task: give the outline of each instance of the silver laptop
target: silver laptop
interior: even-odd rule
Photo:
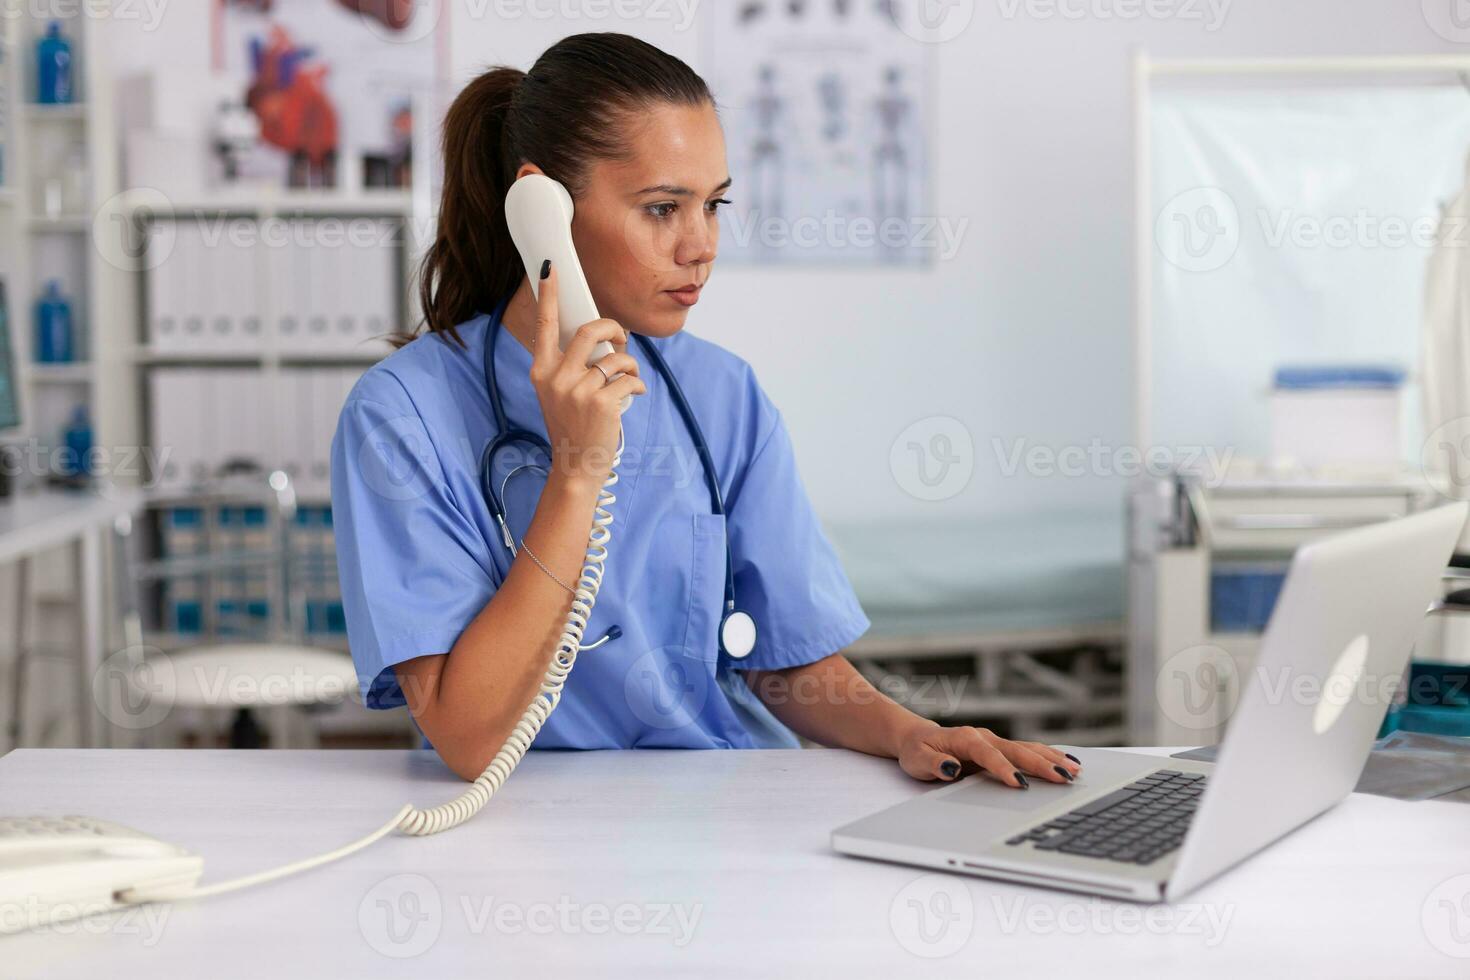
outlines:
[[[1151,757],[1111,750],[1066,747],[1084,766],[1074,784],[1055,784],[1034,778],[1023,792],[976,774],[833,831],[832,846],[841,853],[1144,902],[1175,899],[1255,853],[1335,804],[1351,791],[1362,769],[1403,669],[1426,607],[1441,595],[1441,579],[1470,507],[1459,503],[1318,540],[1298,550],[1262,640],[1256,664],[1243,675],[1241,695],[1214,763]]]

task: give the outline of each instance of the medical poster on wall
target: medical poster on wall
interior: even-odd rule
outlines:
[[[930,71],[932,48],[903,30],[891,4],[842,0],[748,0],[708,5],[702,9],[703,73],[720,106],[735,187],[721,227],[721,257],[760,264],[925,265],[933,260],[938,240],[930,196]]]
[[[408,187],[412,180],[414,107],[431,104],[446,0],[219,0],[214,9],[211,41],[215,70],[239,81],[239,103],[220,108],[213,145],[217,177],[221,182],[246,181],[302,188]]]

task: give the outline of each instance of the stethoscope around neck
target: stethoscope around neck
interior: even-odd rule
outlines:
[[[529,444],[541,450],[549,462],[553,457],[549,442],[536,432],[509,424],[494,371],[495,345],[509,297],[501,300],[489,320],[484,352],[484,369],[496,433],[482,452],[480,466],[482,492],[512,559],[518,554],[508,526],[503,491],[511,476],[525,468],[540,468],[526,462],[512,469],[497,491],[493,475],[493,463],[497,453],[516,443]],[[724,519],[725,509],[714,464],[701,429],[679,385],[661,354],[646,336],[633,334],[645,354],[663,379],[694,443],[708,487],[712,512]],[[753,650],[756,638],[756,627],[751,615],[736,609],[732,559],[727,521],[724,527],[725,584],[724,603],[718,634],[719,652],[735,659],[743,659]],[[595,648],[622,635],[621,628],[614,623],[598,641],[580,648],[586,650]]]

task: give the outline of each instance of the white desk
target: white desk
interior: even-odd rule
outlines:
[[[144,501],[140,492],[110,487],[106,492],[47,489],[20,492],[0,500],[0,563],[17,562],[15,609],[16,614],[12,629],[17,657],[24,657],[32,559],[42,552],[68,545],[72,546],[80,591],[77,597],[78,710],[82,744],[98,745],[99,723],[93,697],[93,679],[102,662],[106,626],[103,615],[103,541],[117,518],[139,512]],[[12,724],[17,717],[23,695],[23,672],[16,670]]]
[[[592,973],[622,976],[965,977],[1202,977],[1464,978],[1470,963],[1437,950],[1425,930],[1444,926],[1441,883],[1470,870],[1469,808],[1357,796],[1173,907],[1133,905],[841,857],[827,847],[830,828],[922,790],[892,763],[841,751],[812,751],[532,753],[495,802],[465,826],[430,838],[389,837],[345,861],[251,890],[94,920],[65,935],[34,933],[0,939],[0,971],[8,977],[568,977]],[[403,803],[438,804],[461,787],[430,753],[394,751],[19,750],[0,759],[0,799],[5,813],[86,814],[107,817],[189,847],[205,856],[205,881],[219,881],[331,849],[380,825]],[[932,945],[918,935],[913,903],[950,916],[947,929],[930,918]],[[1470,880],[1461,879],[1459,928],[1470,954]],[[694,923],[684,945],[674,908]],[[958,947],[946,958],[925,958],[948,944]]]

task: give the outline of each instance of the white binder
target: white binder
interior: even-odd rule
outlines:
[[[146,300],[148,313],[146,343],[154,350],[169,351],[178,350],[182,340],[181,305],[180,291],[183,279],[181,267],[185,261],[177,247],[176,234],[172,248],[165,248],[169,237],[162,232],[173,232],[178,222],[172,222],[169,227],[150,237],[148,246],[150,250]]]
[[[305,266],[306,252],[298,243],[302,231],[297,221],[287,221],[285,230],[275,228],[272,246],[268,250],[269,289],[275,322],[275,341],[281,351],[298,352],[305,349],[306,298],[310,295],[306,283],[310,271]]]
[[[211,473],[212,458],[208,446],[212,433],[215,405],[210,393],[208,371],[191,368],[156,368],[149,374],[149,396],[154,458],[160,465],[153,478],[161,489],[181,490],[205,480]]]

